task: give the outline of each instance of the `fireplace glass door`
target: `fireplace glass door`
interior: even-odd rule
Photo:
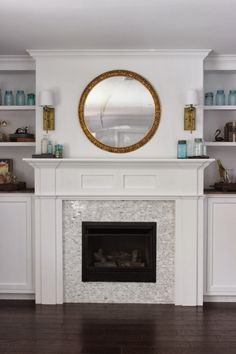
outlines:
[[[126,282],[156,282],[156,223],[150,222],[82,222],[82,281]]]

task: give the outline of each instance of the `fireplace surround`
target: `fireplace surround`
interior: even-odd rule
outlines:
[[[76,288],[76,284],[70,283],[70,275],[66,270],[67,280],[63,275],[64,260],[68,256],[67,265],[73,258],[73,248],[70,247],[71,252],[67,253],[66,247],[63,243],[67,237],[67,230],[74,232],[73,228],[79,215],[79,208],[77,208],[77,202],[96,204],[96,202],[115,202],[130,201],[140,203],[145,201],[166,202],[174,202],[175,210],[175,223],[174,240],[175,244],[174,281],[174,297],[173,302],[177,305],[203,305],[203,247],[204,213],[203,170],[214,160],[210,159],[190,160],[164,159],[118,159],[24,159],[35,168],[35,263],[36,275],[35,279],[36,303],[49,304],[59,304],[67,301],[65,294],[68,282]],[[63,211],[69,205],[75,214],[68,220],[63,218]],[[112,282],[113,290],[117,290],[116,284]],[[76,246],[72,237],[70,245]],[[100,222],[108,220],[101,217]],[[107,298],[107,302],[112,302],[112,299]],[[140,290],[142,285],[147,283],[140,283]],[[69,226],[64,228],[66,222]],[[66,257],[62,257],[66,251]],[[79,289],[83,291],[84,286]],[[69,217],[71,210],[67,215]]]

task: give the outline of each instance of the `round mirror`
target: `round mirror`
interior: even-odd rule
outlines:
[[[123,153],[133,151],[142,146],[149,141],[154,134],[158,127],[160,119],[160,102],[157,94],[149,82],[139,75],[130,71],[122,70],[114,70],[102,74],[89,83],[82,94],[79,105],[79,118],[81,126],[86,135],[90,141],[100,148],[107,151],[118,153]]]

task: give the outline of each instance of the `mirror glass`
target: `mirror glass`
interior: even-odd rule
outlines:
[[[106,73],[95,79],[86,89],[84,93],[85,97],[82,96],[79,109],[81,125],[89,139],[98,146],[103,149],[114,152],[122,152],[131,151],[143,145],[154,133],[158,126],[160,114],[160,107],[158,97],[149,83],[139,75],[130,72],[120,71],[118,76],[115,72]]]

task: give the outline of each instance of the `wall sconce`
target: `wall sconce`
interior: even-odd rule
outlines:
[[[53,92],[49,90],[44,90],[39,92],[39,105],[43,107],[43,131],[44,129],[47,133],[48,131],[49,130],[55,130],[55,116],[54,101]]]
[[[196,108],[193,106],[196,106],[198,103],[198,95],[196,90],[189,90],[187,91],[186,100],[186,106],[184,109],[184,130],[187,130],[191,132],[191,134],[193,130],[196,130]]]

